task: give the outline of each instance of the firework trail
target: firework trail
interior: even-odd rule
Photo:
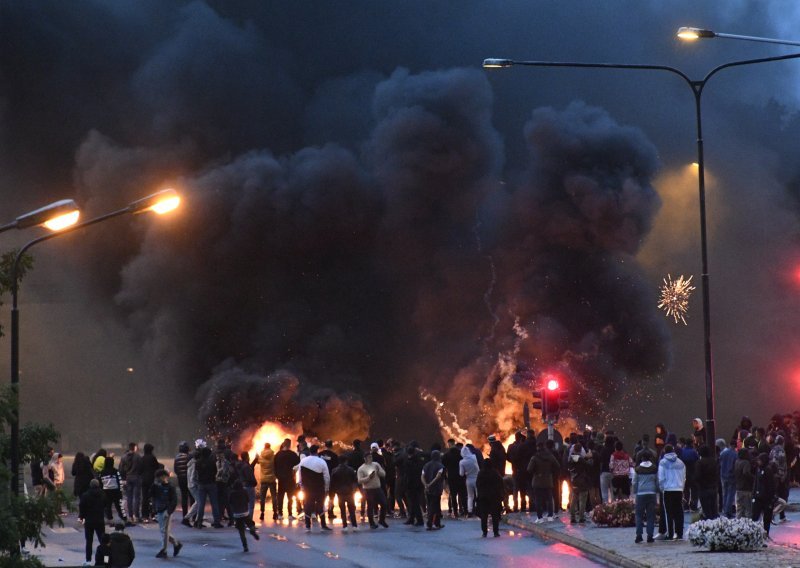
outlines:
[[[445,403],[438,400],[436,396],[431,393],[424,388],[420,388],[419,392],[421,400],[434,403],[434,411],[442,433],[448,437],[464,443],[472,443],[469,433],[459,425],[457,416],[451,411],[445,408]]]
[[[693,276],[691,276],[686,280],[682,274],[677,280],[672,280],[671,275],[668,274],[667,278],[663,279],[664,284],[661,289],[660,300],[658,308],[663,309],[667,315],[673,318],[675,323],[682,321],[686,326],[687,324],[685,317],[688,311],[689,300],[691,293],[696,288],[691,283]]]

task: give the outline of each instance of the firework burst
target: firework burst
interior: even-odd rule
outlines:
[[[687,324],[685,317],[688,311],[689,300],[691,293],[696,288],[691,285],[693,275],[686,279],[682,275],[674,281],[669,274],[667,278],[663,279],[664,284],[661,289],[659,308],[665,311],[666,315],[672,317],[675,323],[682,321],[686,326]]]

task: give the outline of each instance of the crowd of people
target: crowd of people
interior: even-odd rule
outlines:
[[[568,485],[570,523],[585,524],[588,511],[601,503],[630,498],[635,499],[636,542],[683,539],[685,512],[693,512],[709,520],[721,515],[761,520],[768,535],[771,524],[782,522],[790,484],[798,479],[797,421],[792,415],[776,416],[766,428],[756,427],[744,416],[730,440],[719,439],[708,446],[702,420],[694,419],[690,436],[680,437],[659,423],[652,434],[644,434],[630,453],[612,431],[571,433],[562,444],[535,437],[532,431],[520,430],[507,448],[493,435],[488,436],[486,457],[480,447],[452,439],[424,450],[416,441],[405,445],[395,440],[374,440],[365,450],[360,439],[338,454],[332,441],[309,445],[304,436],[283,440],[276,452],[268,442],[252,460],[246,450],[236,454],[229,439],[218,439],[213,448],[203,439],[180,443],[170,471],[154,455],[154,446],[131,443],[117,465],[115,456],[102,448],[90,456],[78,452],[72,467],[73,493],[79,500],[79,517],[85,529],[87,565],[91,562],[94,535],[100,544],[94,555],[98,565],[130,565],[112,561],[132,562],[135,552],[123,529],[138,523],[158,522],[162,545],[156,557],[179,554],[183,546],[170,531],[171,516],[180,506],[181,524],[197,529],[235,527],[244,551],[248,551],[248,537],[260,539],[254,518],[258,506],[259,521],[264,521],[268,496],[273,520],[302,519],[307,532],[318,522],[321,531],[329,531],[338,506],[342,531],[359,530],[359,520],[374,530],[390,528],[386,518],[403,519],[405,525],[424,526],[431,531],[443,529],[442,495],[447,494],[448,517],[479,517],[482,535],[488,536],[490,517],[494,536],[499,537],[499,523],[502,512],[535,512],[537,524],[554,520],[560,510],[563,481]],[[63,456],[51,450],[50,455],[32,468],[34,488],[39,495],[64,484]],[[118,518],[115,532],[107,536],[104,525],[114,523],[114,512]],[[205,522],[207,503],[211,510],[211,524]]]

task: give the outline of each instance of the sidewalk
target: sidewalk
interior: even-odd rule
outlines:
[[[564,513],[554,522],[535,524],[536,515],[518,513],[507,515],[507,524],[527,530],[541,538],[559,542],[572,546],[613,566],[628,568],[655,567],[705,568],[730,567],[768,567],[773,568],[800,567],[800,512],[800,490],[793,489],[790,496],[789,522],[772,527],[770,533],[773,540],[766,549],[756,552],[732,553],[728,552],[714,553],[693,546],[686,540],[634,544],[635,529],[598,527],[589,521],[584,525],[570,525],[568,513]],[[687,529],[690,521],[688,513],[685,520]]]

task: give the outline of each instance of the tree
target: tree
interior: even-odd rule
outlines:
[[[35,547],[44,546],[42,526],[64,526],[59,513],[67,502],[64,494],[60,491],[45,497],[13,495],[10,490],[11,471],[9,466],[10,458],[10,442],[7,430],[18,402],[11,389],[7,387],[0,390],[0,568],[37,568],[43,566],[37,558],[25,558],[20,555],[20,543],[33,542]],[[48,448],[59,440],[60,436],[52,424],[44,425],[31,424],[20,429],[20,447],[21,463],[39,463],[47,453]],[[17,253],[13,251],[0,255],[0,297],[11,290],[11,268]],[[32,257],[26,255],[21,259],[18,280],[32,267]]]

